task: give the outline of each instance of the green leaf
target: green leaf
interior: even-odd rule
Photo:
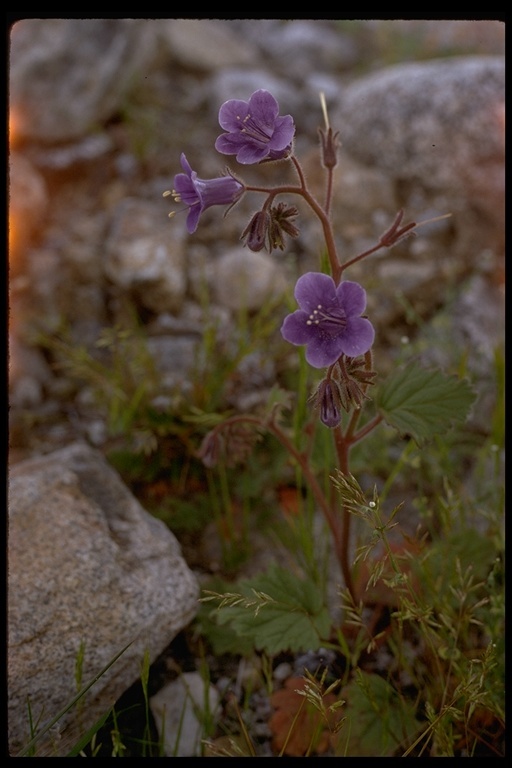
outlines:
[[[77,757],[81,751],[90,743],[93,737],[104,725],[113,710],[110,708],[79,740],[67,754],[68,757]]]
[[[444,433],[456,422],[465,422],[477,394],[466,380],[448,375],[439,370],[427,370],[415,361],[405,367],[394,371],[380,387],[375,397],[376,406],[387,423],[394,427],[403,435],[410,435],[419,446],[436,436]]]
[[[401,698],[395,689],[381,675],[365,673],[358,669],[356,678],[344,688],[342,694],[347,703],[344,712],[346,718],[343,733],[349,734],[345,751],[350,757],[371,756],[385,757],[393,755],[399,745],[406,746],[421,726],[416,719],[411,705]]]
[[[211,645],[213,653],[218,657],[227,654],[236,654],[241,656],[250,657],[255,650],[250,638],[241,638],[228,625],[220,626],[216,618],[218,614],[218,608],[213,608],[214,603],[210,601],[200,600],[199,608],[194,621],[194,634],[203,638]],[[203,594],[224,594],[230,592],[233,587],[233,583],[218,576],[212,576],[204,585]]]
[[[286,651],[297,652],[319,647],[329,634],[331,623],[329,614],[323,603],[321,592],[312,581],[300,579],[288,570],[274,566],[266,573],[237,583],[236,591],[253,600],[255,593],[263,593],[270,599],[256,609],[247,606],[231,605],[220,608],[216,614],[219,624],[228,624],[242,638],[251,637],[254,648],[265,651],[271,655]]]

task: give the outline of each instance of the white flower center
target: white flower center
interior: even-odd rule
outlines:
[[[346,316],[342,309],[338,306],[331,307],[329,311],[325,310],[320,303],[307,318],[306,324],[310,326],[317,326],[321,330],[326,333],[333,336],[339,334],[346,326]]]

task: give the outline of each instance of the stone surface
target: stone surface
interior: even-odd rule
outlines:
[[[184,249],[184,235],[182,227],[171,226],[169,222],[159,216],[159,211],[149,201],[127,198],[119,204],[114,214],[111,231],[107,245],[107,257],[105,261],[105,271],[109,279],[124,293],[132,294],[142,306],[157,313],[178,312],[183,304],[186,287],[186,279]]]
[[[201,739],[207,735],[203,727],[205,723],[211,726],[218,718],[219,692],[196,672],[185,672],[181,676],[158,691],[150,700],[150,705],[160,736],[164,740],[165,755],[171,757],[182,757],[201,756]]]
[[[245,39],[241,39],[230,26],[229,22],[212,19],[173,19],[171,20],[162,20],[159,26],[159,36],[173,59],[186,67],[202,72],[209,73],[213,70],[231,66],[239,66],[250,65],[257,53],[257,49]]]
[[[131,646],[85,696],[81,705],[60,718],[58,742],[42,737],[37,755],[65,755],[80,735],[95,722],[140,675],[140,664],[147,649],[152,662],[193,618],[197,609],[198,583],[182,557],[178,542],[163,523],[147,514],[99,453],[80,442],[46,456],[21,462],[11,469],[9,478],[8,585],[8,703],[10,752],[15,755],[29,740],[27,696],[30,700],[33,717],[42,727],[76,695],[75,664],[82,642],[84,647],[82,685],[98,674],[128,642]]]
[[[251,251],[243,248],[234,248],[222,255],[218,261],[214,274],[213,292],[218,303],[234,311],[244,310],[253,311],[260,309],[266,302],[282,295],[287,288],[285,277],[277,261],[264,253]]]
[[[10,68],[10,105],[19,136],[50,142],[70,140],[82,136],[99,123],[112,116],[121,105],[123,98],[133,83],[134,76],[152,58],[154,51],[153,27],[133,19],[57,19],[25,19],[16,23],[11,31]]]
[[[31,408],[41,403],[44,397],[44,389],[50,382],[52,378],[52,373],[41,351],[37,348],[21,345],[15,336],[11,335],[9,342],[9,372],[11,393],[10,394],[10,406],[15,409]]]
[[[503,247],[505,162],[505,64],[502,56],[462,56],[424,62],[404,63],[375,72],[352,83],[343,94],[336,122],[341,131],[344,150],[357,161],[385,172],[401,186],[402,197],[408,203],[420,190],[429,194],[444,193],[456,226],[459,230],[465,247]]]
[[[488,280],[485,275],[474,274],[462,284],[456,298],[439,312],[419,335],[417,345],[421,352],[421,358],[426,365],[446,369],[457,353],[461,356],[474,384],[477,388],[478,398],[472,409],[469,422],[473,429],[485,434],[493,420],[498,397],[497,386],[497,361],[503,354],[505,347],[505,294],[504,287]]]
[[[387,170],[395,178],[418,178],[435,187],[452,188],[468,165],[472,168],[479,163],[504,161],[504,129],[505,65],[503,57],[471,56],[402,64],[386,68],[355,81],[344,92],[341,101],[340,122],[343,145],[358,161]]]
[[[280,21],[269,21],[264,35],[259,36],[261,46],[267,55],[283,68],[288,68],[295,78],[302,79],[306,72],[317,72],[347,69],[357,64],[360,54],[353,38],[323,20],[294,20],[287,22]]]

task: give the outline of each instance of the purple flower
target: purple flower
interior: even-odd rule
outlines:
[[[244,186],[233,177],[229,175],[207,180],[200,179],[189,164],[184,153],[181,153],[181,164],[185,173],[177,174],[174,179],[174,187],[172,195],[176,202],[182,202],[190,208],[187,218],[187,230],[191,235],[197,228],[199,219],[203,211],[214,205],[232,204],[238,200],[244,190]]]
[[[219,123],[224,130],[228,131],[217,138],[215,146],[218,151],[224,154],[235,155],[238,162],[242,164],[250,164],[257,163],[265,159],[277,160],[286,157],[290,149],[295,130],[293,118],[289,115],[278,117],[279,105],[275,98],[266,90],[258,90],[253,93],[248,102],[236,99],[226,101],[221,107],[219,113]]]
[[[361,315],[366,305],[366,292],[357,282],[343,281],[337,287],[331,276],[322,273],[310,272],[300,276],[295,288],[295,296],[300,308],[285,318],[281,328],[281,333],[286,340],[296,345],[307,345],[306,359],[312,367],[321,368],[334,364],[342,354],[351,357],[357,357],[367,352],[372,345],[374,338],[374,330],[372,324]]]

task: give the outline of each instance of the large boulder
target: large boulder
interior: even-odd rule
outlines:
[[[478,179],[477,191],[486,194],[479,184],[484,183],[482,164],[487,170],[499,165],[503,178],[504,141],[505,67],[503,56],[469,56],[401,64],[385,68],[355,81],[342,94],[340,122],[335,123],[341,130],[342,147],[358,161],[385,170],[396,179],[416,179],[427,185],[444,189],[459,189],[463,177]],[[497,183],[493,173],[487,184]]]
[[[199,585],[182,557],[178,542],[166,526],[144,510],[100,453],[79,442],[47,455],[16,463],[9,472],[8,589],[8,730],[10,755],[17,755],[30,740],[28,702],[33,722],[41,729],[71,701],[78,691],[74,668],[83,650],[82,685],[94,678],[128,643],[132,644],[86,694],[81,701],[61,718],[56,729],[42,737],[36,751],[37,756],[64,756],[76,742],[140,676],[141,662],[147,650],[151,663],[195,616]]]
[[[505,65],[503,56],[456,56],[432,61],[403,63],[383,69],[354,81],[343,93],[339,113],[332,122],[339,129],[344,152],[357,162],[385,173],[394,183],[399,202],[413,218],[424,209],[437,213],[453,213],[451,225],[457,233],[456,251],[473,266],[485,248],[502,254],[504,243],[505,126]]]

